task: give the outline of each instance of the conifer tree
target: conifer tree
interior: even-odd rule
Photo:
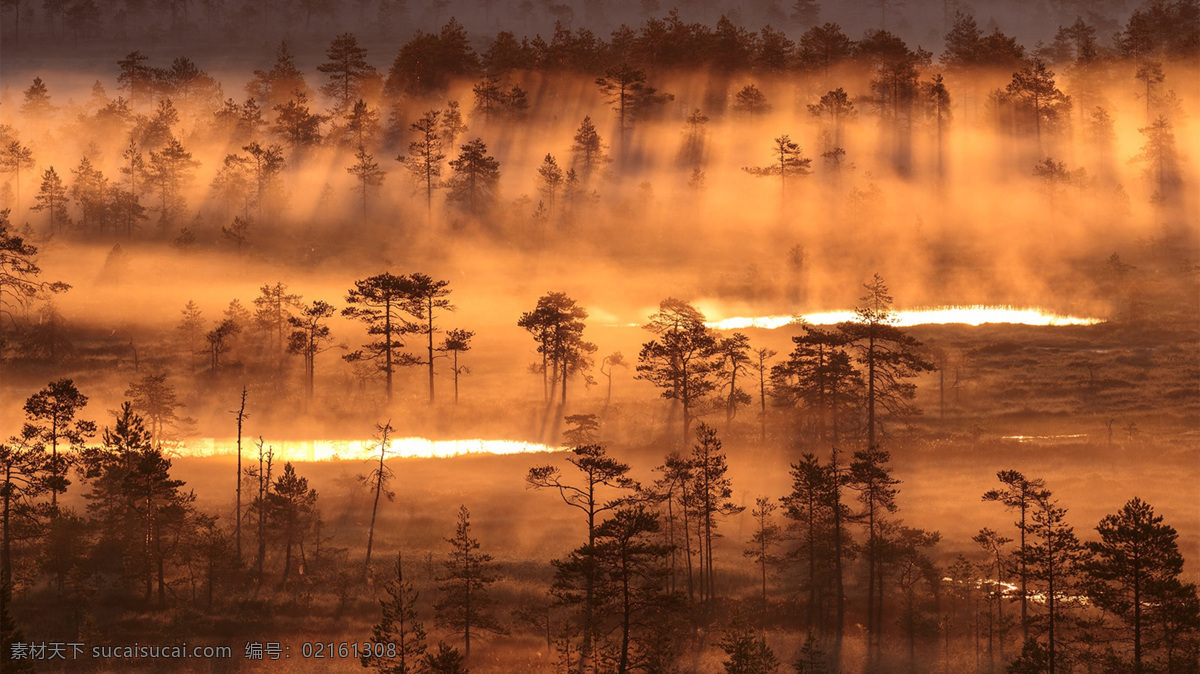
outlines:
[[[438,579],[440,596],[435,605],[439,625],[461,632],[464,643],[463,658],[470,660],[472,629],[503,634],[503,627],[490,615],[489,607],[495,603],[489,595],[491,585],[498,580],[491,555],[480,552],[480,543],[471,535],[469,510],[461,505],[454,536],[445,540],[450,544],[450,552],[443,564],[444,572]]]
[[[390,648],[383,650],[383,656],[377,655],[376,649],[360,658],[363,667],[372,667],[383,674],[416,674],[421,671],[427,648],[427,635],[419,618],[416,606],[418,595],[413,580],[405,580],[402,553],[397,553],[395,568],[395,578],[385,585],[385,596],[380,598],[382,614],[380,621],[372,627],[372,640],[374,644],[395,646],[394,655]]]

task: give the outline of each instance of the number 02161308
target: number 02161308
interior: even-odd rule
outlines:
[[[396,657],[397,649],[394,643],[385,643],[365,641],[363,642],[303,642],[301,649],[301,655],[305,658],[353,658],[358,659],[366,657]]]

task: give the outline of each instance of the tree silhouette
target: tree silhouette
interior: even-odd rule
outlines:
[[[370,189],[381,186],[386,174],[373,159],[373,156],[360,146],[355,155],[356,163],[346,168],[347,172],[355,176],[358,182],[361,201],[361,209],[362,217],[366,218],[367,212],[368,196]]]
[[[41,515],[35,501],[53,486],[53,482],[45,479],[51,465],[45,453],[43,435],[37,427],[31,424],[25,424],[19,433],[0,443],[0,499],[2,503],[2,524],[0,544],[0,612],[6,620],[13,592],[13,541],[30,536],[28,532],[37,532]]]
[[[70,483],[66,476],[72,462],[64,456],[60,456],[59,447],[82,450],[87,439],[96,433],[96,426],[94,422],[74,418],[88,404],[88,397],[78,390],[71,379],[60,379],[50,383],[27,399],[23,408],[31,425],[38,430],[40,440],[50,447],[51,453],[47,466],[49,475],[45,480],[51,495],[51,515],[57,515],[57,494],[65,493]]]
[[[915,384],[904,381],[935,368],[920,353],[922,344],[896,327],[891,297],[882,278],[877,273],[870,282],[863,285],[867,292],[860,300],[864,304],[856,309],[856,321],[838,324],[838,328],[857,352],[857,362],[864,367],[863,377],[866,383],[867,431],[869,448],[878,447],[877,431],[883,427],[884,414],[894,418],[915,415],[921,412],[909,402],[915,397]]]
[[[1030,518],[1038,539],[1036,543],[1026,549],[1030,577],[1039,583],[1046,611],[1045,631],[1048,656],[1048,671],[1053,673],[1065,658],[1062,645],[1068,641],[1064,636],[1063,613],[1065,608],[1077,602],[1069,596],[1076,594],[1075,576],[1083,548],[1075,535],[1073,528],[1065,524],[1066,509],[1057,506],[1057,500],[1051,500],[1050,492],[1043,490],[1036,497]],[[1023,566],[1027,559],[1022,559]]]
[[[30,208],[34,211],[48,211],[49,225],[50,234],[64,234],[71,223],[66,207],[70,200],[65,186],[52,165],[44,172],[39,194],[35,198],[36,204]]]
[[[355,351],[343,357],[350,362],[370,360],[385,374],[387,402],[391,403],[393,395],[393,374],[397,366],[418,364],[422,362],[404,351],[403,335],[419,331],[418,326],[404,319],[401,314],[409,298],[410,284],[406,278],[384,273],[355,282],[355,287],[348,291],[346,299],[348,306],[342,310],[342,315],[357,319],[367,324],[367,334],[376,338],[364,346],[367,352]]]
[[[160,227],[164,228],[182,211],[184,203],[181,192],[188,187],[193,177],[193,171],[200,165],[177,139],[171,138],[161,151],[150,151],[147,169],[147,177],[160,194]]]
[[[0,171],[14,174],[16,189],[16,198],[13,205],[19,210],[20,206],[20,179],[22,171],[32,169],[35,165],[32,150],[15,139],[0,145]]]
[[[360,97],[345,116],[344,141],[353,147],[364,148],[374,143],[379,130],[378,112],[370,106]]]
[[[717,386],[712,378],[716,339],[706,325],[703,314],[687,303],[672,297],[660,302],[659,311],[652,315],[644,328],[656,334],[659,338],[643,345],[638,357],[637,378],[646,380],[663,390],[662,397],[675,401],[683,407],[682,436],[685,442],[689,436],[694,407]]]
[[[802,149],[785,134],[774,139],[774,152],[776,159],[775,163],[762,167],[744,167],[743,171],[759,177],[767,177],[778,176],[781,181],[781,198],[785,198],[788,178],[792,176],[802,176],[811,173],[811,158],[803,157]]]
[[[1032,65],[1015,72],[1005,91],[1017,101],[1024,105],[1028,116],[1032,117],[1038,150],[1042,147],[1043,128],[1055,124],[1063,113],[1069,112],[1071,103],[1070,98],[1057,88],[1053,74],[1040,59],[1035,59]]]
[[[245,86],[246,93],[254,99],[262,102],[264,106],[272,109],[285,104],[297,91],[307,97],[310,93],[301,71],[296,67],[294,58],[287,46],[287,41],[282,41],[277,48],[275,61],[270,70],[254,70],[252,80]]]
[[[416,608],[418,593],[412,580],[405,580],[401,554],[397,553],[394,578],[385,585],[385,596],[380,598],[382,614],[380,621],[372,627],[373,642],[379,644],[395,644],[394,654],[385,648],[381,657],[373,648],[371,653],[362,655],[361,661],[364,667],[373,667],[383,674],[415,674],[421,671],[423,658],[427,649],[427,636]]]
[[[439,128],[440,110],[430,110],[419,120],[413,123],[410,128],[418,137],[409,144],[408,156],[398,156],[397,160],[402,161],[417,184],[425,186],[428,221],[432,223],[432,200],[434,190],[442,186],[440,181],[442,166],[446,156],[442,150],[443,140]]]
[[[556,199],[564,183],[565,175],[555,159],[551,154],[547,153],[537,172],[539,185],[538,189],[545,197],[551,218],[555,211]]]
[[[242,327],[237,321],[231,318],[227,318],[218,322],[212,330],[205,334],[205,339],[208,344],[208,350],[210,362],[210,372],[216,374],[222,366],[222,357],[232,350],[231,340],[241,333]]]
[[[10,209],[0,209],[0,327],[6,316],[11,324],[16,324],[15,311],[27,308],[30,302],[38,297],[64,292],[72,287],[65,283],[40,280],[41,270],[37,262],[38,247],[27,243],[24,238],[15,232],[9,219]]]
[[[442,352],[451,354],[451,370],[454,376],[454,400],[457,405],[459,398],[459,376],[471,372],[467,366],[459,364],[459,354],[471,350],[470,340],[476,335],[473,331],[462,329],[451,329],[446,332],[446,336],[438,349]]]
[[[576,549],[568,559],[557,563],[556,587],[560,592],[564,589],[563,580],[593,563],[598,567],[598,583],[605,600],[603,610],[609,616],[604,627],[610,627],[614,644],[609,647],[606,659],[615,660],[615,672],[635,671],[655,648],[654,633],[662,628],[657,623],[663,613],[673,607],[675,597],[665,589],[666,568],[663,561],[670,548],[656,537],[660,527],[658,519],[641,504],[620,507],[597,527],[593,561],[590,550]]]
[[[621,352],[615,352],[604,357],[599,366],[599,371],[607,380],[605,403],[604,409],[607,410],[611,403],[612,391],[612,378],[615,367],[624,367],[628,368],[628,364],[625,360]]]
[[[185,406],[178,399],[174,387],[167,383],[165,372],[155,375],[146,375],[136,382],[131,383],[124,395],[129,398],[134,409],[144,420],[149,422],[150,435],[156,447],[161,447],[167,427],[175,425],[179,421],[175,409]]]
[[[72,170],[75,179],[70,189],[71,197],[75,199],[80,209],[80,228],[102,234],[108,218],[108,200],[109,190],[108,181],[101,171],[92,164],[89,158],[85,156],[81,161],[77,169]]]
[[[427,336],[427,358],[422,364],[427,366],[430,404],[434,403],[434,383],[435,379],[434,364],[435,355],[434,336],[440,330],[435,323],[435,314],[439,311],[453,312],[456,308],[446,297],[451,293],[448,280],[435,280],[423,273],[414,273],[404,278],[407,285],[403,307],[405,311],[413,317],[415,328],[412,332]]]
[[[469,129],[463,121],[458,101],[453,100],[448,101],[441,119],[440,132],[443,143],[446,146],[453,147],[459,137],[468,131]]]
[[[606,153],[607,145],[603,142],[589,116],[585,116],[573,139],[572,152],[572,168],[578,168],[582,182],[586,183],[611,160]]]
[[[582,607],[581,633],[583,638],[582,657],[584,662],[590,661],[599,627],[598,621],[601,598],[598,593],[599,567],[595,559],[597,538],[598,518],[625,505],[629,497],[623,491],[636,489],[637,483],[628,476],[630,466],[609,456],[601,445],[583,445],[572,449],[567,461],[581,472],[581,484],[566,483],[559,468],[548,465],[531,468],[526,479],[527,486],[536,489],[556,489],[566,505],[581,511],[586,518],[588,543],[575,552],[584,558],[574,566],[577,570],[562,577],[557,594],[564,603]],[[581,591],[569,580],[576,576],[583,586]]]
[[[900,482],[893,478],[888,465],[890,454],[871,445],[869,449],[856,452],[849,468],[849,487],[858,492],[863,509],[856,517],[865,524],[867,536],[866,553],[868,572],[867,611],[868,649],[877,648],[882,637],[883,573],[883,557],[885,541],[882,535],[886,514],[896,512],[895,496],[899,492],[894,486]]]
[[[1145,174],[1155,184],[1157,200],[1166,200],[1171,198],[1180,181],[1178,173],[1178,157],[1175,144],[1175,138],[1171,123],[1164,116],[1159,116],[1152,124],[1139,130],[1146,140],[1140,152],[1133,160],[1146,165]]]
[[[738,111],[746,114],[752,119],[758,114],[762,113],[765,114],[771,110],[771,105],[769,104],[765,95],[755,84],[751,83],[744,87],[735,94],[733,108]]]
[[[752,401],[749,394],[737,385],[740,376],[748,376],[752,361],[750,354],[749,338],[739,332],[730,337],[721,339],[716,342],[714,353],[716,378],[722,390],[728,390],[725,395],[726,429],[731,425],[739,405],[749,405]]]
[[[315,359],[318,354],[328,349],[331,338],[330,328],[325,321],[335,315],[336,309],[331,305],[321,300],[314,300],[310,305],[301,307],[299,316],[287,316],[287,323],[293,329],[289,336],[288,345],[288,352],[301,355],[305,358],[305,369],[307,384],[307,397],[311,404],[314,393]]]
[[[576,375],[586,373],[592,366],[591,354],[596,351],[596,346],[584,340],[582,336],[588,312],[563,292],[550,292],[539,299],[534,310],[523,314],[516,324],[529,332],[539,344],[538,351],[542,356],[541,370],[543,377],[545,400],[549,403],[556,388],[561,391],[560,405],[565,405],[568,380]]]
[[[983,550],[995,560],[992,567],[996,577],[989,594],[995,598],[995,607],[996,623],[1000,629],[988,628],[988,649],[989,663],[994,662],[993,647],[993,637],[995,633],[999,632],[999,651],[1002,661],[1004,657],[1004,639],[1007,631],[1003,613],[1003,603],[1005,587],[1004,574],[1005,567],[1003,549],[1012,539],[1000,535],[996,532],[986,527],[980,530],[973,540],[980,545]],[[989,606],[989,621],[993,611]]]
[[[1020,518],[1016,524],[1020,535],[1017,556],[1019,566],[1018,573],[1021,585],[1021,620],[1023,640],[1029,641],[1028,600],[1029,596],[1028,585],[1030,577],[1029,565],[1031,541],[1026,539],[1033,534],[1031,514],[1039,499],[1047,493],[1044,481],[1040,479],[1029,479],[1015,469],[997,472],[997,477],[1004,486],[1000,489],[988,490],[981,499],[986,502],[999,502],[1009,509],[1016,510]]]
[[[811,115],[819,119],[829,118],[833,125],[833,144],[837,147],[842,146],[842,133],[844,124],[857,119],[858,112],[849,96],[841,86],[821,96],[817,104],[810,104],[806,107]]]
[[[288,286],[281,281],[274,284],[265,284],[260,287],[260,295],[253,300],[255,308],[254,321],[259,329],[271,336],[271,350],[275,353],[277,371],[282,371],[284,352],[288,345],[285,330],[290,325],[293,317],[292,310],[302,307],[300,294],[288,293]]]
[[[1194,626],[1200,619],[1197,607],[1195,586],[1181,581],[1184,560],[1177,543],[1178,534],[1174,528],[1163,523],[1163,517],[1156,514],[1149,504],[1136,497],[1125,504],[1119,512],[1104,517],[1096,528],[1101,540],[1086,543],[1088,555],[1082,562],[1087,596],[1105,611],[1115,616],[1132,630],[1132,663],[1134,672],[1152,671],[1147,653],[1167,647],[1171,636],[1162,632],[1163,618],[1172,611],[1180,611],[1191,616]]]
[[[366,61],[366,49],[360,46],[355,36],[351,33],[342,33],[332,40],[326,52],[327,61],[317,66],[318,71],[328,76],[328,82],[320,88],[322,93],[335,101],[335,110],[338,115],[348,111],[354,100],[362,96],[364,86],[367,80],[377,76],[376,69]]]
[[[625,131],[639,116],[645,114],[651,105],[667,103],[675,97],[670,94],[661,94],[653,87],[647,85],[647,77],[645,72],[627,64],[623,64],[617,67],[608,69],[603,77],[594,80],[602,93],[618,116],[618,126],[622,148],[625,146]]]
[[[755,530],[749,542],[751,547],[744,550],[743,555],[750,558],[759,566],[761,585],[761,621],[765,624],[768,608],[768,566],[774,565],[778,560],[772,551],[781,538],[782,530],[774,520],[773,514],[780,507],[769,497],[756,497],[755,507],[750,511],[755,523]]]
[[[828,78],[830,68],[847,59],[851,56],[854,44],[845,34],[837,23],[826,23],[820,26],[815,26],[806,31],[798,40],[798,57],[800,62],[810,69],[820,69],[824,77]]]
[[[766,641],[765,636],[756,633],[752,628],[740,623],[740,619],[735,617],[733,624],[726,628],[718,645],[725,653],[728,659],[722,662],[725,674],[749,674],[753,673],[774,674],[779,670],[780,662]]]
[[[488,608],[495,603],[489,595],[489,588],[497,579],[492,557],[485,553],[479,552],[480,544],[471,534],[469,512],[465,506],[460,506],[454,537],[446,539],[452,549],[443,563],[444,573],[438,577],[440,597],[435,605],[439,625],[461,632],[464,640],[464,659],[470,660],[472,628],[497,633],[503,633],[503,627],[488,613]]]
[[[375,526],[381,494],[390,502],[394,500],[396,494],[386,487],[395,476],[394,472],[386,465],[385,460],[390,449],[391,435],[395,429],[391,426],[390,421],[376,424],[377,435],[376,440],[379,451],[379,463],[367,474],[358,476],[359,480],[370,487],[374,494],[372,511],[364,565],[364,578],[369,578],[371,574],[371,567],[370,562],[374,539]]]
[[[739,514],[745,509],[732,503],[732,483],[726,475],[728,467],[716,430],[702,422],[695,430],[696,442],[693,446],[691,458],[692,473],[691,496],[699,543],[700,577],[701,581],[699,585],[701,601],[706,603],[715,600],[715,571],[713,563],[713,540],[717,535],[717,518]]]
[[[278,190],[281,175],[285,165],[282,149],[279,145],[270,145],[265,147],[256,142],[252,142],[241,148],[249,154],[250,175],[254,183],[255,203],[257,207],[257,217],[262,220],[264,206]]]
[[[308,486],[308,480],[297,475],[292,464],[287,462],[274,484],[271,492],[267,497],[269,519],[283,540],[285,550],[284,567],[281,578],[281,586],[285,586],[291,577],[293,545],[302,545],[309,529],[317,518],[316,510],[317,492]]]
[[[127,580],[144,583],[144,600],[149,603],[157,590],[157,603],[160,608],[166,605],[166,563],[177,551],[174,543],[180,530],[184,528],[193,507],[194,494],[182,492],[183,482],[170,476],[171,462],[155,447],[139,416],[128,402],[121,405],[112,428],[105,428],[102,446],[85,449],[81,456],[81,473],[91,489],[86,495],[88,508],[104,536],[128,558],[125,563],[118,562]]]
[[[449,200],[461,203],[466,210],[473,214],[480,214],[496,199],[496,191],[500,176],[499,163],[495,158],[488,155],[486,144],[478,138],[462,146],[458,158],[448,162],[453,174],[447,182]]]
[[[285,102],[277,104],[273,107],[277,114],[271,130],[285,142],[294,154],[317,144],[321,140],[320,127],[323,120],[323,116],[310,112],[307,95],[303,90],[294,90]]]

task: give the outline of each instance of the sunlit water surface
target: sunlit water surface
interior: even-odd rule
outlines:
[[[975,326],[987,324],[1013,324],[1039,326],[1093,325],[1103,321],[1097,318],[1066,316],[1047,312],[1034,308],[1020,308],[1004,306],[987,306],[977,305],[914,309],[894,312],[894,325],[904,327],[933,324],[959,324]],[[858,320],[854,311],[835,311],[788,316],[732,317],[707,323],[708,327],[720,330],[730,330],[752,328],[776,329],[798,322],[803,322],[814,325],[830,325]]]
[[[559,448],[524,441],[475,439],[433,440],[417,437],[391,439],[387,454],[388,458],[442,458],[469,455],[504,455],[560,451]],[[265,440],[263,448],[272,450],[276,461],[363,460],[379,456],[379,444],[370,440],[339,440],[277,441]],[[187,442],[179,451],[180,455],[195,456],[236,455],[236,441],[232,439],[201,438]],[[258,448],[255,441],[243,438],[242,445],[243,461],[252,456],[257,461]]]

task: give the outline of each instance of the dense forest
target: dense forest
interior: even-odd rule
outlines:
[[[1194,0],[1012,3],[975,7],[959,2],[780,3],[622,2],[186,1],[3,0],[0,11],[0,501],[0,670],[240,671],[262,665],[309,671],[454,672],[1200,672],[1200,423],[1200,202],[1194,152],[1200,145],[1200,5]]]

